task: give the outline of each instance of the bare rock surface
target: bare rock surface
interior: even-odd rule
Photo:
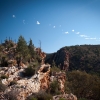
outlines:
[[[2,83],[8,86],[10,83],[12,81],[16,79],[17,82],[18,83],[7,88],[5,92],[3,93],[6,94],[12,91],[17,91],[19,94],[18,98],[21,98],[17,100],[26,100],[24,99],[33,93],[36,93],[40,91],[40,89],[44,89],[44,90],[48,88],[48,86],[49,80],[48,80],[50,76],[49,77],[50,69],[50,65],[46,65],[44,64],[42,65],[41,65],[37,73],[33,76],[29,78],[21,78],[20,73],[21,72],[25,71],[24,70],[24,69],[17,70],[19,69],[14,66],[7,69],[8,68],[3,68],[5,69],[3,73],[8,76],[8,79],[2,79]],[[23,93],[23,97],[22,95]]]
[[[9,98],[13,93],[17,99],[18,100],[25,100],[26,98],[34,93],[38,93],[41,90],[46,91],[49,87],[51,82],[55,80],[57,80],[59,84],[59,88],[61,93],[63,94],[61,95],[59,95],[53,96],[53,100],[59,100],[61,98],[65,98],[67,100],[77,100],[76,96],[75,96],[72,94],[65,94],[64,89],[65,88],[66,74],[63,72],[59,72],[54,75],[56,76],[50,76],[50,65],[48,64],[42,64],[39,68],[39,70],[35,73],[36,74],[30,77],[23,77],[21,73],[23,72],[25,68],[21,67],[21,69],[19,69],[15,66],[9,67],[5,67],[1,69],[0,74],[3,74],[8,76],[7,80],[6,78],[1,80],[4,85],[8,86],[7,88],[1,96],[3,100],[10,100],[6,98]],[[13,81],[16,81],[16,84],[11,85],[9,84]],[[3,98],[4,96],[4,99]]]

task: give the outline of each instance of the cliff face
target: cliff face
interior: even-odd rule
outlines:
[[[52,62],[55,61],[56,65],[58,66],[63,70],[64,70],[68,71],[69,65],[69,51],[66,50],[66,49],[63,49],[59,50],[55,53],[50,55],[49,53],[46,58],[46,62],[50,63],[52,66]]]
[[[78,46],[74,46],[66,47],[62,48],[56,52],[51,54],[47,54],[46,59],[46,63],[50,63],[52,65],[53,60],[56,64],[56,66],[60,67],[62,69],[67,70],[65,71],[72,70],[85,70],[87,72],[95,72],[99,74],[100,72],[100,63],[99,65],[100,59],[100,45],[79,45],[81,46],[76,45]]]

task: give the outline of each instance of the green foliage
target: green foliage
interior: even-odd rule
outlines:
[[[32,96],[30,99],[27,100],[36,100],[38,99],[33,97],[34,98],[32,98]]]
[[[33,95],[32,95],[28,97],[27,96],[26,100],[39,100]]]
[[[17,82],[17,81],[14,80],[10,82],[10,86],[18,83]]]
[[[50,66],[52,66],[51,68],[51,72],[53,75],[56,71],[57,72],[61,71],[60,68],[57,67],[53,59],[52,65]]]
[[[8,76],[6,75],[2,74],[0,78],[3,79],[8,79]]]
[[[29,67],[25,69],[24,74],[24,76],[31,76],[35,74],[35,70],[36,70],[34,67],[30,66]]]
[[[53,66],[51,67],[54,67],[56,66],[54,59],[51,65]]]
[[[52,95],[56,95],[60,94],[59,89],[59,85],[57,81],[56,80],[54,81],[50,84],[50,92]]]
[[[84,98],[88,99],[92,98],[94,100],[98,100],[99,99],[100,91],[100,77],[93,75],[88,74],[85,72],[77,71],[74,71],[67,73],[68,80],[69,82],[68,86],[71,92],[77,96],[79,98]]]
[[[0,92],[4,92],[7,87],[8,86],[6,86],[3,84],[2,83],[0,80]]]
[[[67,99],[61,98],[58,100],[65,100]]]
[[[18,53],[19,53],[20,56],[24,57],[24,59],[28,57],[29,55],[29,50],[27,44],[27,43],[24,38],[23,36],[20,36],[18,40],[17,47],[18,48],[16,48]]]
[[[100,63],[99,65],[100,59],[100,45],[75,45],[77,46],[73,46],[67,47],[67,46],[62,48],[56,52],[55,53],[47,54],[46,59],[46,61],[44,62],[51,64],[51,66],[53,61],[55,62],[57,66],[61,64],[61,66],[60,66],[62,70],[64,59],[64,51],[69,52],[69,70],[80,70],[84,71],[84,70],[89,73],[91,72],[95,72],[96,75],[97,73],[100,77]]]
[[[18,100],[17,97],[19,93],[19,91],[15,90],[11,90],[13,91],[10,91],[5,94],[5,98],[7,98],[7,100]]]
[[[47,92],[41,91],[38,93],[34,94],[27,98],[27,100],[52,100],[52,95],[50,94],[45,93]]]
[[[51,68],[51,72],[57,72],[62,71],[57,67],[56,66]]]
[[[89,100],[85,98],[84,98],[80,98],[77,100]]]
[[[8,61],[8,57],[6,56],[2,56],[1,61],[1,66],[3,67],[7,67],[8,66],[7,59]]]
[[[31,56],[31,57],[35,58],[35,54],[36,56],[34,49],[34,44],[33,44],[31,39],[30,39],[28,47],[29,48],[29,52]]]

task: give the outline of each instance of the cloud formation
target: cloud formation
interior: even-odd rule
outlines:
[[[25,20],[23,20],[23,24],[25,24]]]
[[[64,33],[66,34],[70,33],[68,32],[68,31]]]
[[[80,34],[80,32],[76,32],[76,34]]]
[[[54,29],[56,26],[53,26]]]
[[[89,37],[86,35],[80,35],[80,37]]]
[[[71,31],[74,32],[74,30]]]
[[[36,24],[38,24],[39,26],[40,22],[38,20]]]
[[[84,39],[96,40],[98,38],[86,38]]]
[[[11,16],[14,18],[16,18],[16,16],[14,15]]]

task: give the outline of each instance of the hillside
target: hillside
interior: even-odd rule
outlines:
[[[67,87],[65,86],[66,80],[66,73],[62,71],[60,71],[60,69],[49,67],[52,65],[48,64],[45,64],[45,60],[46,54],[40,49],[42,48],[36,48],[32,42],[31,38],[28,45],[27,43],[23,36],[19,36],[18,42],[16,44],[14,41],[6,39],[5,42],[0,44],[0,100],[58,100],[62,99],[71,100],[77,100],[77,97],[70,92],[69,94],[67,93],[65,88]],[[57,69],[58,71],[55,70]]]
[[[56,52],[51,54],[47,54],[42,51],[41,48],[36,48],[32,42],[31,38],[28,45],[27,43],[23,36],[20,36],[17,43],[9,39],[8,41],[6,38],[5,42],[0,44],[0,100],[78,100],[99,100],[100,88],[100,77],[98,76],[100,71],[99,62],[100,62],[99,58],[100,52],[100,47],[98,44],[97,46],[91,45],[74,46],[61,48],[61,49]],[[91,73],[96,73],[95,75],[93,74],[88,74]]]
[[[61,67],[59,68],[64,69],[64,67],[68,67],[65,69],[70,71],[73,70],[79,70],[84,71],[84,70],[89,73],[96,73],[100,75],[100,45],[77,45],[75,46],[71,46],[67,47],[67,46],[62,48],[55,53],[49,54],[47,54],[46,58],[46,62],[50,63],[52,65],[53,62],[55,62],[56,66]]]

